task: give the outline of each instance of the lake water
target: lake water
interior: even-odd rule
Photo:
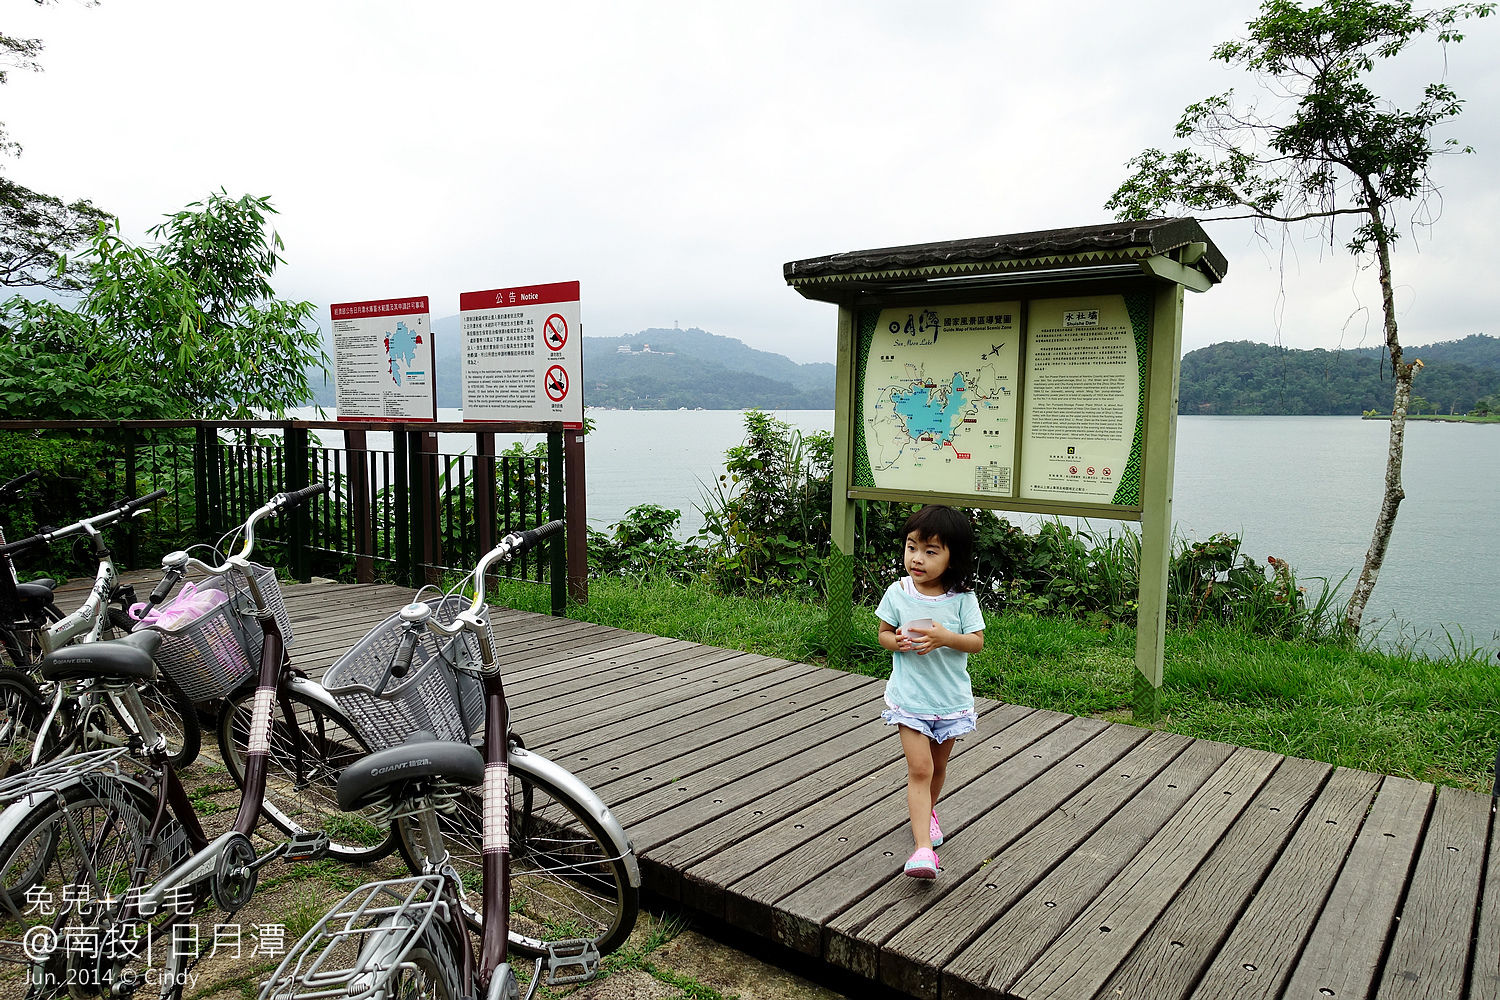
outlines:
[[[1336,584],[1348,573],[1341,592],[1347,597],[1369,544],[1382,489],[1389,424],[1352,417],[1181,417],[1178,421],[1174,511],[1179,536],[1198,540],[1220,531],[1240,535],[1244,552],[1263,564],[1269,554],[1286,560],[1315,594],[1318,576]],[[1500,648],[1500,464],[1495,459],[1500,432],[1495,426],[1409,422],[1403,479],[1406,492],[1381,575],[1365,615],[1366,631],[1382,622],[1385,640],[1423,632],[1442,649],[1448,644],[1442,629],[1458,626],[1469,641],[1488,649]],[[586,438],[587,514],[590,524],[603,529],[640,502],[682,510],[681,536],[695,533],[703,521],[697,509],[706,488],[723,470],[724,452],[744,440],[743,414],[738,411],[588,411],[595,428]],[[783,411],[775,416],[804,431],[832,429],[832,411]],[[1124,528],[1123,524],[1095,520],[1094,529]],[[468,447],[460,435],[442,449]],[[1011,514],[1012,522],[1031,524],[1024,515]]]

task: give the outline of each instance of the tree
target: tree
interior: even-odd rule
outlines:
[[[80,289],[78,278],[67,270],[67,255],[93,235],[111,216],[85,199],[67,203],[57,197],[37,192],[0,176],[0,287],[41,287],[62,292]],[[13,38],[0,33],[0,85],[7,81],[8,69],[40,70],[38,58],[44,46],[39,39]],[[0,155],[20,156],[21,146],[11,139],[0,122]]]
[[[76,262],[87,274],[88,291],[77,310],[17,296],[0,305],[0,416],[9,418],[146,417],[251,418],[258,409],[278,416],[309,398],[308,362],[327,369],[311,302],[277,299],[271,281],[284,245],[266,223],[275,210],[266,197],[232,198],[222,191],[177,213],[149,232],[161,242],[139,247],[122,238],[114,223],[100,229]]]
[[[1415,10],[1410,0],[1330,0],[1307,8],[1291,0],[1265,0],[1243,39],[1216,46],[1213,58],[1256,74],[1275,105],[1269,113],[1237,99],[1232,90],[1188,107],[1177,124],[1176,136],[1207,151],[1149,149],[1126,163],[1133,172],[1105,205],[1123,219],[1151,217],[1173,206],[1208,215],[1203,221],[1251,218],[1259,225],[1317,221],[1330,239],[1345,218],[1356,223],[1346,246],[1355,257],[1374,260],[1381,294],[1384,346],[1395,387],[1383,495],[1369,549],[1344,614],[1345,626],[1356,632],[1382,565],[1403,492],[1401,478],[1405,425],[1414,378],[1423,362],[1404,359],[1395,311],[1392,250],[1399,237],[1398,210],[1403,204],[1422,201],[1437,190],[1429,174],[1433,159],[1444,151],[1473,152],[1452,139],[1439,141],[1435,130],[1458,116],[1463,103],[1446,84],[1431,83],[1407,110],[1376,94],[1366,82],[1378,67],[1428,36],[1445,46],[1462,40],[1461,23],[1493,14],[1493,3],[1465,3],[1428,11]]]

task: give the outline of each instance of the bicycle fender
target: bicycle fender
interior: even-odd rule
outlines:
[[[290,680],[289,689],[301,695],[308,700],[315,702],[326,708],[342,713],[343,711],[331,694],[319,683],[307,678],[294,675]]]
[[[84,771],[49,782],[46,787],[24,793],[4,807],[0,814],[0,843],[5,843],[29,814],[39,808],[44,808],[57,793],[64,793],[70,788],[83,785],[92,778],[99,777],[93,772]],[[122,774],[113,774],[108,776],[107,780],[131,787],[148,801],[155,798],[154,793],[135,778]]]
[[[510,747],[510,759],[512,768],[518,771],[533,773],[548,780],[573,797],[600,821],[617,854],[623,857],[631,886],[638,889],[641,884],[639,864],[627,833],[611,811],[589,786],[563,767],[537,753],[517,747]]]

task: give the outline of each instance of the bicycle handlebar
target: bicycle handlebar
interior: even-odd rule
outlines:
[[[5,497],[16,492],[23,486],[41,476],[40,470],[31,470],[5,483],[0,485],[0,497]]]
[[[147,505],[166,495],[168,491],[161,489],[127,502],[104,513],[83,519],[65,527],[47,531],[0,546],[0,557],[7,556],[35,547],[49,544],[55,540],[85,531],[93,531],[119,520],[132,517],[144,510]]]
[[[478,629],[479,623],[475,617],[484,604],[486,575],[490,566],[497,561],[509,561],[538,543],[562,531],[564,527],[563,520],[553,520],[534,528],[508,534],[491,550],[483,556],[471,574],[475,582],[475,596],[468,610],[456,616],[453,625],[444,625],[433,616],[426,619],[427,627],[435,632],[449,636],[456,635],[467,627]],[[473,620],[473,626],[466,625],[466,620]]]
[[[239,552],[229,555],[221,565],[213,566],[183,552],[169,553],[163,560],[163,566],[167,571],[162,582],[151,594],[154,598],[159,590],[163,600],[176,581],[168,582],[168,578],[175,573],[178,579],[189,566],[211,574],[222,574],[233,568],[244,568],[255,545],[254,525],[265,517],[275,515],[302,505],[312,498],[328,491],[329,487],[327,483],[317,483],[290,493],[277,493],[264,505],[251,513],[242,527],[245,538]]]

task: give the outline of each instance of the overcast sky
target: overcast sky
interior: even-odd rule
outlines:
[[[617,336],[650,327],[695,326],[806,362],[834,360],[835,310],[803,299],[782,281],[784,262],[835,252],[1110,221],[1103,205],[1125,174],[1123,163],[1148,145],[1166,146],[1183,106],[1232,86],[1248,94],[1255,84],[1208,58],[1214,43],[1239,36],[1257,6],[1249,2],[815,2],[397,2],[301,0],[104,0],[92,9],[72,0],[46,6],[9,0],[0,32],[45,41],[42,73],[14,72],[0,92],[0,116],[25,152],[0,166],[15,181],[69,199],[85,197],[116,214],[132,237],[210,190],[271,195],[288,262],[275,280],[282,296],[315,301],[326,323],[330,302],[428,294],[435,318],[456,313],[461,291],[579,279],[586,335]],[[1495,332],[1491,271],[1500,208],[1500,17],[1471,24],[1468,40],[1446,52],[1427,44],[1387,80],[1392,88],[1444,78],[1469,103],[1453,131],[1478,151],[1439,162],[1435,226],[1402,244],[1396,265],[1406,346]],[[1186,302],[1184,350],[1243,338],[1300,348],[1379,345],[1378,289],[1371,274],[1303,229],[1262,242],[1242,223],[1208,227],[1231,267],[1225,283]]]

